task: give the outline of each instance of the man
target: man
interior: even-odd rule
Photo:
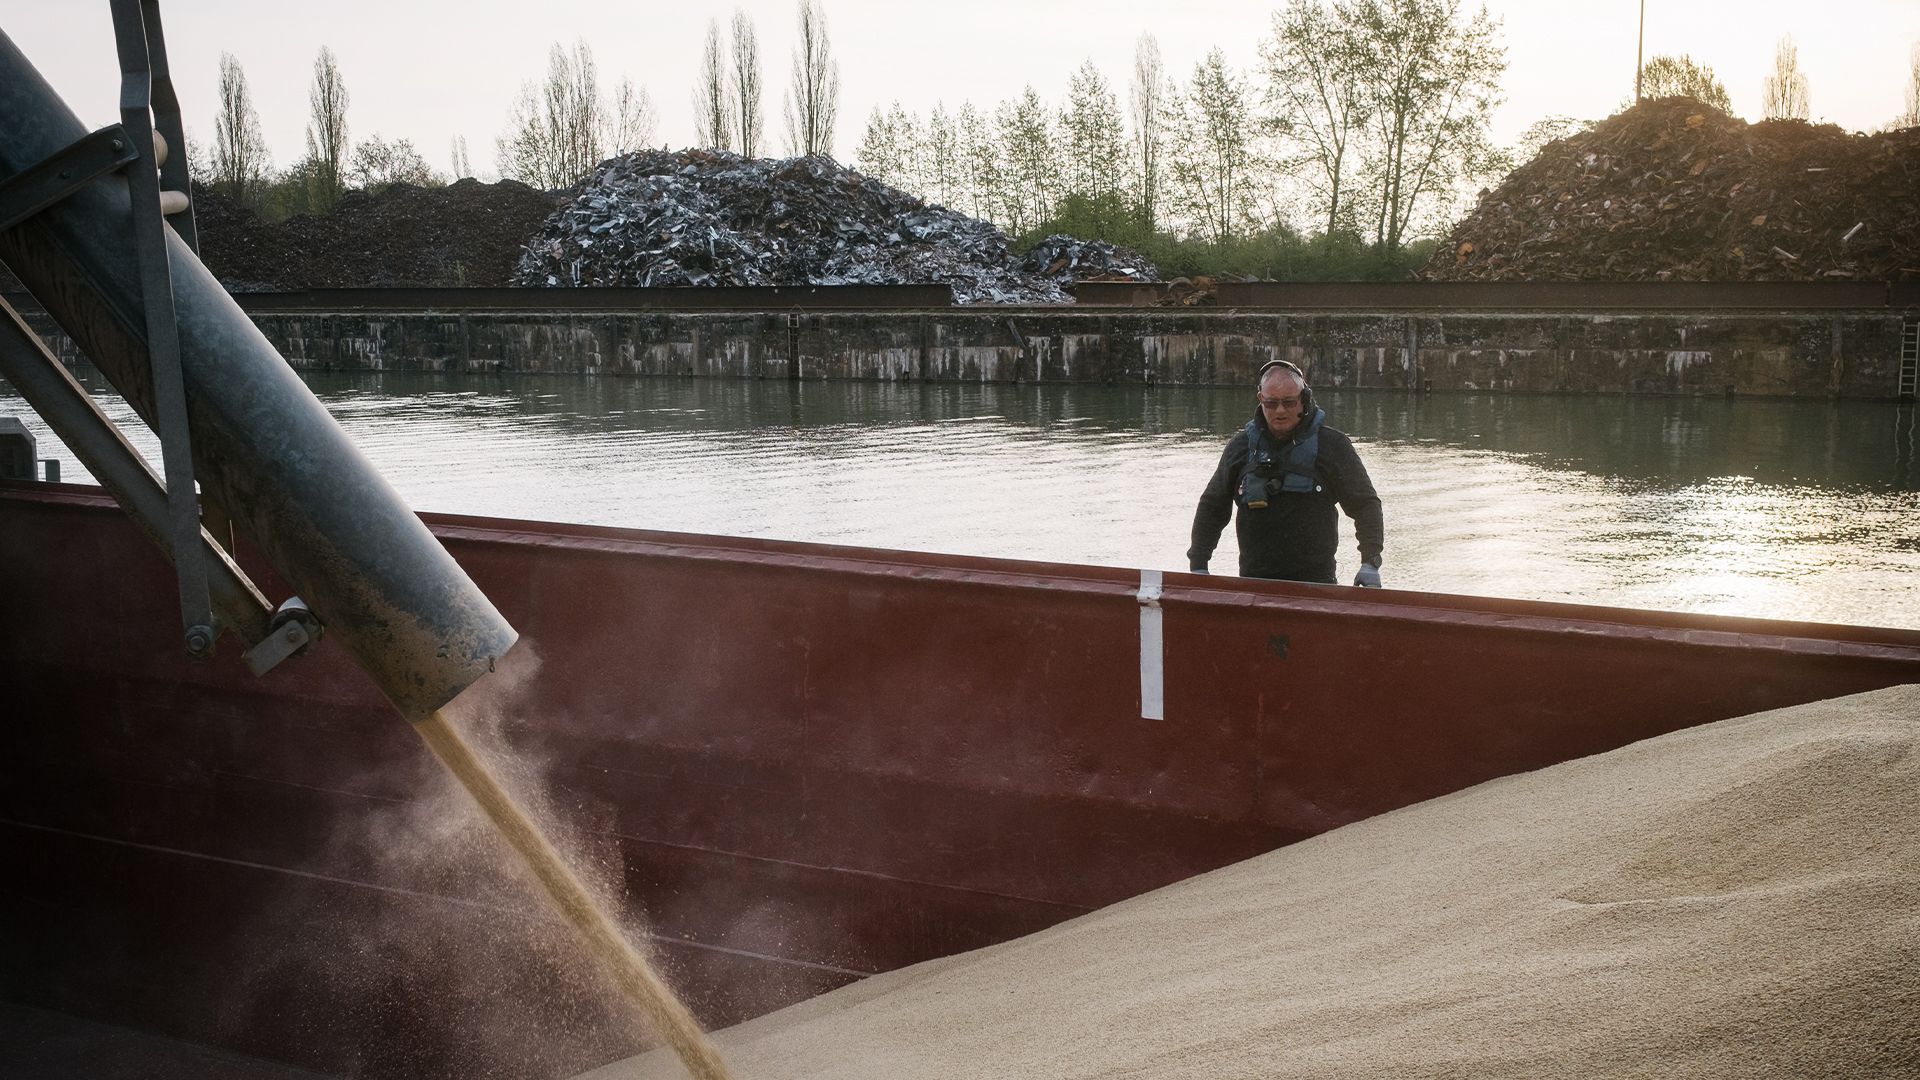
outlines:
[[[1188,556],[1192,572],[1204,574],[1226,523],[1238,507],[1236,526],[1242,576],[1334,584],[1338,526],[1336,505],[1354,520],[1361,562],[1354,585],[1379,588],[1383,532],[1381,502],[1348,436],[1324,425],[1325,412],[1315,407],[1303,373],[1293,364],[1278,359],[1263,366],[1257,378],[1257,408],[1254,418],[1228,441],[1216,471],[1201,495],[1194,519]]]

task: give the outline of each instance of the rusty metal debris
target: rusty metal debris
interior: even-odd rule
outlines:
[[[1479,202],[1421,272],[1430,280],[1897,280],[1920,277],[1920,127],[1863,136],[1799,121],[1745,123],[1687,97],[1644,102],[1576,135],[1550,143]]]
[[[527,245],[513,282],[525,286],[697,286],[945,284],[959,303],[1072,303],[1056,279],[1019,268],[1011,255],[1006,237],[989,223],[934,205],[823,158],[749,159],[729,153],[693,150],[679,152],[645,151],[609,159],[575,185]]]
[[[1150,282],[1159,281],[1159,271],[1147,258],[1136,251],[1101,241],[1081,240],[1066,234],[1052,234],[1039,241],[1019,258],[1018,268],[1025,272],[1046,277],[1064,284],[1081,281],[1127,281]]]

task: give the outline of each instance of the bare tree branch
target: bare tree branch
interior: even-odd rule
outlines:
[[[1804,121],[1810,119],[1810,93],[1808,81],[1798,65],[1797,47],[1790,34],[1777,42],[1773,69],[1763,83],[1763,117],[1767,119],[1794,119]]]
[[[732,95],[734,110],[734,130],[741,155],[751,158],[757,156],[761,147],[763,127],[761,66],[753,23],[743,10],[736,8],[732,26]]]
[[[724,151],[732,149],[732,106],[726,54],[719,19],[710,19],[695,82],[693,100],[697,142],[703,147]]]
[[[1137,39],[1132,81],[1129,87],[1130,116],[1133,122],[1133,152],[1135,171],[1135,192],[1141,225],[1149,234],[1155,229],[1161,196],[1162,153],[1165,136],[1165,114],[1169,98],[1168,85],[1157,41],[1151,34],[1143,34]]]
[[[348,145],[348,129],[346,115],[349,96],[331,48],[322,45],[314,64],[313,81],[309,94],[311,119],[306,133],[307,152],[311,167],[308,198],[313,210],[323,212],[334,206],[344,189],[343,176]]]
[[[234,201],[244,203],[256,193],[269,168],[268,152],[255,109],[250,97],[244,72],[234,55],[222,52],[219,63],[219,107],[216,115],[213,154],[213,172],[216,184]]]
[[[609,127],[608,106],[600,94],[591,48],[582,38],[570,53],[556,43],[550,51],[547,77],[541,85],[525,84],[509,120],[508,131],[495,142],[501,174],[546,189],[566,187],[593,168],[603,157],[603,139]]]
[[[788,149],[791,154],[831,156],[839,92],[838,64],[832,57],[825,16],[818,0],[800,0],[798,8],[798,40],[794,48],[792,74],[783,109],[786,124]]]

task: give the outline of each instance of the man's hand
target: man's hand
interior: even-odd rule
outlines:
[[[1382,588],[1382,583],[1379,568],[1369,563],[1363,562],[1358,569],[1353,584],[1358,587],[1369,588]]]

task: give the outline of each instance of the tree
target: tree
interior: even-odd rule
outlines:
[[[1224,244],[1252,219],[1253,122],[1244,81],[1227,66],[1223,53],[1216,46],[1196,67],[1184,92],[1179,95],[1170,140],[1169,170],[1175,202],[1194,230],[1216,244]]]
[[[957,205],[963,186],[962,148],[956,119],[946,111],[943,102],[936,102],[929,116],[919,148],[923,166],[921,195],[928,200],[946,206]]]
[[[1642,69],[1643,98],[1650,99],[1673,96],[1687,96],[1727,113],[1731,113],[1731,102],[1725,88],[1709,66],[1695,62],[1688,54],[1675,55],[1660,55],[1649,59]]]
[[[1001,104],[995,114],[1003,164],[1000,219],[1007,232],[1016,236],[1031,229],[1050,216],[1057,193],[1058,178],[1050,112],[1033,87],[1029,84],[1018,99]]]
[[[1808,80],[1798,67],[1796,46],[1791,35],[1786,35],[1777,43],[1773,70],[1763,82],[1763,117],[1767,119],[1781,119],[1808,120],[1810,115],[1810,96]]]
[[[268,151],[248,89],[244,72],[234,55],[222,52],[219,60],[218,109],[216,115],[212,165],[216,186],[236,202],[245,203],[257,190],[270,166]]]
[[[696,127],[696,141],[703,147],[724,151],[732,150],[732,111],[731,88],[726,67],[726,58],[719,19],[710,20],[697,74],[693,98]]]
[[[993,123],[969,101],[963,102],[955,117],[956,136],[959,145],[961,185],[966,212],[971,216],[1004,224],[1000,211],[1004,201],[1005,172]]]
[[[818,0],[800,0],[798,8],[798,40],[794,49],[790,86],[783,104],[789,152],[796,155],[831,155],[839,92],[838,64],[832,57],[825,16]]]
[[[1373,238],[1377,248],[1391,256],[1403,247],[1427,205],[1452,196],[1460,185],[1504,169],[1507,159],[1490,141],[1491,114],[1500,102],[1499,81],[1506,67],[1505,50],[1497,38],[1498,24],[1482,6],[1470,19],[1462,21],[1459,0],[1338,0],[1335,8],[1372,53],[1362,85],[1366,121],[1362,168],[1369,185],[1369,207],[1374,217]]]
[[[1292,159],[1303,167],[1313,204],[1324,218],[1324,235],[1329,246],[1338,232],[1353,225],[1354,211],[1348,190],[1357,155],[1356,145],[1363,132],[1370,97],[1362,91],[1371,62],[1367,44],[1343,12],[1328,9],[1318,0],[1291,0],[1286,9],[1273,15],[1272,37],[1260,46],[1266,81],[1265,99],[1276,127],[1292,150]]]
[[[333,52],[323,44],[315,60],[309,97],[311,118],[306,134],[307,156],[312,165],[308,179],[308,201],[313,210],[323,212],[334,205],[344,190],[343,177],[348,145],[348,132],[346,114],[349,98]]]
[[[1901,128],[1920,126],[1920,43],[1915,43],[1910,50],[1909,67],[1904,92],[1904,109],[1896,120],[1894,127]]]
[[[1105,237],[1121,224],[1116,215],[1125,209],[1120,194],[1128,169],[1125,131],[1116,96],[1091,60],[1085,61],[1070,80],[1068,103],[1060,118],[1061,151],[1064,163],[1060,194],[1064,198],[1080,198],[1089,211],[1085,223],[1097,237]]]
[[[473,172],[469,157],[467,143],[464,136],[455,136],[451,143],[451,163],[452,169],[451,178],[455,181],[473,176]]]
[[[495,142],[501,176],[521,180],[535,187],[551,189],[568,186],[599,163],[608,123],[608,109],[600,93],[592,51],[582,38],[570,53],[557,43],[550,49],[548,73],[542,85],[525,84],[509,120],[508,131]]]
[[[1141,227],[1147,234],[1155,230],[1161,195],[1161,165],[1165,115],[1168,98],[1168,85],[1156,39],[1149,33],[1137,38],[1132,80],[1129,87],[1129,105],[1133,128],[1132,150],[1136,201]]]
[[[610,107],[604,110],[603,138],[607,154],[626,154],[651,144],[657,125],[657,114],[645,87],[636,87],[629,78],[623,78],[613,97]]]
[[[759,153],[763,130],[761,68],[755,31],[751,20],[743,10],[735,9],[732,30],[732,54],[734,122],[735,133],[742,155],[751,158]]]
[[[896,100],[890,112],[876,105],[870,114],[864,134],[855,154],[855,160],[860,171],[874,178],[898,187],[907,187],[911,182],[909,171],[915,152],[912,121]]]
[[[431,169],[409,139],[401,138],[389,143],[377,133],[361,141],[354,147],[348,176],[355,185],[371,193],[396,184],[406,184],[423,187],[440,186],[442,180]]]

